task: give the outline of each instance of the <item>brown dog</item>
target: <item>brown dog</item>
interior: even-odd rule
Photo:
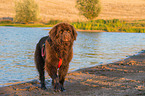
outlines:
[[[36,47],[35,54],[35,61],[36,67],[39,73],[39,77],[41,82],[41,87],[42,89],[46,89],[45,84],[44,68],[48,73],[49,75],[52,79],[52,84],[54,87],[54,91],[62,91],[66,90],[64,88],[65,75],[66,76],[69,66],[69,64],[73,56],[73,43],[75,39],[76,41],[77,33],[72,25],[65,23],[60,23],[56,25],[50,30],[49,35],[50,36],[48,36],[41,38]],[[59,67],[59,71],[58,69]]]

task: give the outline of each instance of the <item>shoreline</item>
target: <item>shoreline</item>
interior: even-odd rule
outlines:
[[[129,21],[123,21],[120,19],[109,19],[111,20],[97,19],[99,20],[95,20],[84,22],[70,22],[70,24],[74,26],[76,30],[76,31],[83,32],[118,32],[125,33],[123,32],[128,33],[145,33],[144,27],[145,28],[143,25],[144,25],[145,21],[144,19],[140,20],[132,21],[133,22]],[[12,24],[14,23],[7,24],[3,23],[4,24],[0,24],[0,26],[4,26],[17,27],[26,27],[33,28],[48,27],[52,27],[56,25],[54,24],[51,24],[51,23],[47,25],[47,24],[42,23],[26,24],[14,24],[16,23]],[[46,30],[50,30],[49,28],[47,29],[43,29]],[[59,23],[61,22],[57,22],[56,24]],[[55,21],[56,20],[52,21],[55,22]]]
[[[47,86],[47,90],[42,90],[40,89],[40,85],[38,80],[34,80],[18,84],[11,85],[3,87],[0,87],[0,95],[3,96],[7,95],[7,96],[11,95],[12,96],[16,95],[21,96],[21,95],[25,96],[29,95],[40,96],[42,95],[46,96],[50,95],[51,96],[57,96],[55,95],[64,96],[64,95],[71,96],[103,96],[137,96],[135,95],[144,96],[145,94],[145,50],[143,50],[137,54],[134,55],[126,58],[122,60],[104,65],[99,65],[92,67],[87,68],[79,69],[75,71],[68,73],[66,77],[65,88],[66,88],[66,92],[54,93],[52,87],[53,86]],[[50,84],[50,80],[46,80],[47,82],[45,83]]]
[[[93,33],[102,32],[106,32],[108,31],[100,30],[86,30],[80,29],[76,29],[77,32],[95,32]],[[46,30],[52,30],[50,29],[43,29]]]
[[[106,32],[108,31],[100,30],[88,30],[76,29],[76,31],[81,32],[95,32],[93,33],[98,32]]]

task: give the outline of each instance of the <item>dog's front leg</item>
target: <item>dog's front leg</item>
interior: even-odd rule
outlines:
[[[59,70],[59,80],[62,93],[64,91],[65,91],[64,85],[65,77],[68,71],[68,65],[66,63],[66,66],[63,66],[63,64]]]
[[[59,77],[58,76],[54,76],[56,77],[52,78],[52,84],[54,88],[55,93],[56,92],[60,92],[61,90],[59,81]]]
[[[57,68],[49,63],[46,63],[45,66],[46,70],[51,78],[52,78],[52,84],[54,88],[54,91],[59,92],[61,90],[59,80],[59,78],[57,74]]]

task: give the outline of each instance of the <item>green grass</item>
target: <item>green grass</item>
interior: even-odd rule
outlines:
[[[84,22],[75,22],[71,24],[77,29],[88,30],[103,30],[109,32],[132,32],[141,33],[145,33],[145,24],[144,20],[130,22],[117,19],[110,20],[106,20],[100,19],[99,20],[95,20]]]
[[[0,24],[0,26],[5,26],[18,27],[52,27],[52,25],[39,24]]]
[[[51,20],[47,23],[35,24],[23,24],[15,23],[11,21],[0,21],[0,26],[5,26],[18,27],[52,27],[58,23],[63,22],[59,20]]]
[[[109,32],[123,32],[134,33],[132,32],[137,33],[145,33],[145,20],[140,20],[130,21],[132,22],[116,19],[110,20],[106,20],[100,19],[98,20],[93,20],[85,22],[74,22],[70,23],[77,29],[88,30],[101,30]],[[63,21],[55,20],[51,20],[47,23],[43,24],[13,24],[13,22],[0,22],[0,26],[6,26],[21,27],[51,27],[58,23],[62,22]]]
[[[47,23],[44,24],[48,25],[52,25],[53,26],[64,21],[59,20],[51,20]]]

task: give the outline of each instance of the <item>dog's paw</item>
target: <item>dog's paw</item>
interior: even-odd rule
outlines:
[[[66,90],[65,91],[64,87],[61,87],[61,92],[65,92]]]
[[[46,90],[48,88],[44,87],[41,87],[42,90]]]
[[[42,90],[46,90],[47,89],[45,85],[43,84],[41,84],[41,88]]]
[[[61,92],[61,87],[59,82],[59,78],[55,78],[57,79],[52,80],[52,83],[54,87],[54,92]]]
[[[53,85],[56,85],[54,87],[54,91],[57,92],[61,92],[61,88],[59,83]]]

